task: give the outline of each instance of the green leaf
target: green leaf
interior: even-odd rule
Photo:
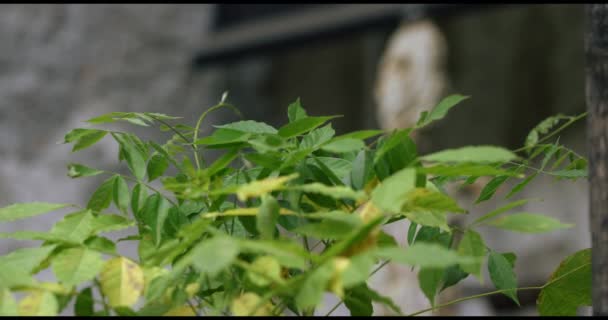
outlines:
[[[122,176],[116,176],[113,186],[113,200],[116,205],[121,211],[122,213],[126,215],[129,207],[130,201],[130,195],[128,186],[126,182]]]
[[[478,218],[472,223],[473,225],[478,224],[489,219],[497,216],[512,209],[523,205],[533,199],[523,199],[521,200],[515,201],[503,206],[488,213]]]
[[[376,263],[376,262],[372,255],[368,252],[364,252],[351,257],[350,258],[350,262],[347,267],[342,273],[342,283],[343,287],[347,289],[361,284],[366,282],[370,276],[371,270]]]
[[[219,126],[214,126],[215,128],[224,129],[228,129],[241,132],[248,133],[261,133],[276,134],[277,130],[273,127],[265,123],[255,121],[251,120],[244,120],[246,121],[241,121]]]
[[[294,268],[303,269],[307,268],[307,261],[310,257],[309,253],[298,244],[297,244],[283,240],[275,240],[271,241],[265,240],[246,240],[242,241],[239,241],[239,246],[242,252],[251,252],[271,255],[278,260],[281,265]]]
[[[350,173],[350,180],[352,185],[355,190],[360,190],[364,188],[367,183],[373,175],[373,158],[371,152],[366,150],[361,150],[357,155],[355,159],[352,164],[352,170]]]
[[[591,249],[585,249],[575,253],[564,259],[553,273],[549,280],[540,293],[537,304],[538,311],[541,316],[575,316],[579,306],[591,306],[592,277],[591,256]]]
[[[307,117],[296,120],[282,127],[278,131],[279,135],[285,138],[290,138],[307,132],[314,129],[329,120],[339,116],[324,116],[322,117]]]
[[[99,236],[93,236],[86,240],[84,244],[89,249],[108,254],[112,255],[116,255],[116,247],[115,243],[111,240],[107,238]]]
[[[246,142],[250,138],[252,134],[237,130],[222,128],[215,130],[211,136],[205,137],[197,140],[195,144],[205,145],[210,148],[215,148],[230,147]]]
[[[431,304],[431,306],[435,306],[435,298],[442,284],[444,276],[444,269],[438,268],[422,268],[418,273],[418,280],[420,288],[428,299]]]
[[[361,191],[356,191],[346,186],[329,186],[316,182],[313,183],[291,186],[287,189],[294,190],[302,191],[304,192],[320,194],[331,197],[335,199],[345,199],[360,200],[366,197],[365,193]]]
[[[274,238],[277,220],[279,216],[279,205],[276,199],[270,195],[266,195],[262,197],[262,201],[260,206],[258,215],[256,217],[256,227],[259,232],[262,239],[272,239]]]
[[[7,222],[26,218],[46,213],[63,208],[70,206],[70,204],[57,204],[41,202],[32,202],[28,203],[16,203],[0,209],[0,222]]]
[[[133,187],[131,198],[131,208],[134,215],[135,216],[137,216],[139,212],[143,207],[146,199],[147,199],[147,195],[146,188],[143,184],[139,183]]]
[[[11,292],[7,288],[2,288],[0,291],[0,316],[18,316],[18,311],[17,304]]]
[[[409,191],[413,189],[415,185],[416,175],[415,169],[411,168],[405,168],[386,179],[377,187],[376,187],[372,193],[372,202],[378,207],[384,210],[395,213],[399,213],[407,200],[406,195]]]
[[[512,299],[519,305],[519,301],[517,297],[517,280],[511,264],[502,254],[491,252],[488,259],[488,270],[492,281],[498,290],[513,289],[503,293]]]
[[[152,237],[154,244],[158,247],[161,241],[164,224],[171,206],[169,202],[163,197],[158,194],[152,194],[146,201],[141,213],[141,218],[145,225],[149,226],[152,233]]]
[[[362,140],[350,138],[344,138],[342,139],[336,140],[324,145],[321,149],[327,151],[337,153],[346,153],[361,150],[366,146]]]
[[[208,171],[209,176],[212,176],[221,170],[227,167],[238,155],[238,151],[237,149],[233,149],[223,155],[215,161],[214,162],[214,163],[209,166]]]
[[[107,297],[109,306],[114,307],[125,306],[129,307],[136,303],[143,291],[144,283],[143,271],[136,263],[124,257],[116,257],[107,261],[104,265],[99,278],[102,293]]]
[[[518,193],[535,178],[538,174],[538,171],[527,177],[522,181],[515,186],[513,188],[506,196],[505,198],[510,198],[514,195]]]
[[[486,256],[486,247],[484,242],[480,234],[472,230],[467,229],[464,234],[459,244],[458,249],[458,254],[462,256],[468,256],[475,257],[479,258],[477,263],[470,264],[466,265],[461,265],[462,270],[466,272],[474,275],[480,279],[480,281],[484,281],[481,273],[482,261],[481,259]]]
[[[91,224],[95,234],[105,232],[116,231],[124,229],[135,225],[134,221],[131,220],[122,216],[110,214],[103,214],[95,217]]]
[[[67,134],[64,139],[64,143],[68,143],[73,142],[75,143],[73,147],[72,152],[84,149],[94,144],[103,138],[108,132],[103,130],[78,128],[79,129],[74,129]]]
[[[301,105],[301,103],[300,98],[297,98],[295,102],[291,103],[288,107],[288,116],[289,122],[293,122],[300,119],[304,118],[308,116],[305,110]]]
[[[93,222],[95,219],[90,210],[85,210],[64,216],[62,220],[58,221],[51,229],[50,234],[60,237],[72,242],[81,243],[93,233],[94,229]]]
[[[29,273],[33,271],[55,248],[55,245],[48,245],[38,248],[21,248],[13,251],[4,256],[0,256],[0,268],[3,272],[13,266],[18,267],[22,271]]]
[[[341,179],[347,176],[350,172],[352,168],[352,164],[350,161],[339,158],[325,157],[314,157],[314,159],[307,159],[306,164],[314,165],[319,166],[318,161],[327,167],[337,177]]]
[[[353,139],[362,140],[370,138],[384,133],[384,131],[380,130],[358,130],[360,131],[355,131],[338,136],[337,136],[330,141],[334,142],[332,141],[337,141],[343,139]]]
[[[315,150],[328,141],[334,136],[335,132],[330,122],[330,124],[317,129],[313,130],[304,136],[299,146],[299,149],[306,149]],[[326,147],[324,145],[323,149]]]
[[[408,245],[410,245],[414,242],[416,235],[418,224],[414,222],[411,222],[409,228],[408,226],[407,241]]]
[[[430,112],[423,114],[416,124],[416,128],[421,128],[429,124],[434,121],[439,120],[445,117],[450,109],[462,101],[469,98],[468,96],[464,96],[456,94],[455,95],[451,95],[445,98],[436,106]]]
[[[94,302],[92,294],[92,287],[87,287],[80,292],[76,298],[74,308],[74,312],[76,316],[91,316],[94,312]]]
[[[427,188],[416,188],[407,193],[407,201],[401,210],[405,212],[428,211],[441,212],[466,213],[467,211],[458,206],[458,203],[450,197],[440,192],[431,190]]]
[[[361,219],[357,216],[342,212],[335,211],[323,215],[324,219],[318,223],[310,223],[299,226],[292,230],[294,232],[319,239],[342,239],[351,234],[352,230],[362,225]],[[315,217],[320,217],[320,215],[309,215]]]
[[[421,242],[416,242],[405,250],[399,247],[389,247],[379,248],[375,250],[375,255],[380,258],[389,259],[397,263],[415,266],[420,266],[420,268],[446,268],[454,264],[469,265],[478,263],[479,259],[475,257],[457,255],[459,254],[438,244],[432,244]]]
[[[148,162],[146,171],[148,176],[148,181],[152,181],[159,177],[163,175],[169,165],[167,159],[163,156],[159,154],[154,154]]]
[[[430,154],[420,158],[426,161],[441,162],[447,162],[464,163],[468,162],[477,163],[485,163],[506,162],[514,160],[518,157],[515,154],[508,150],[500,147],[490,146],[469,146],[456,149],[449,149]]]
[[[411,211],[404,214],[406,218],[413,222],[423,226],[432,227],[437,227],[442,230],[449,231],[449,227],[447,224],[447,213],[438,211]]]
[[[75,286],[83,282],[93,279],[101,270],[104,263],[100,253],[84,248],[70,248],[62,251],[53,258],[51,265],[54,273],[59,281],[68,286]]]
[[[441,288],[440,292],[446,289],[447,288],[455,285],[462,280],[466,278],[469,274],[462,270],[462,268],[458,265],[453,265],[445,269],[442,288]]]
[[[400,130],[393,133],[385,140],[381,143],[375,153],[374,160],[374,164],[377,164],[385,155],[387,153],[401,143],[409,140],[409,134],[411,131],[411,129],[403,129],[405,130]]]
[[[55,248],[55,245],[47,245],[39,248],[21,248],[13,251],[6,255],[0,257],[0,280],[0,287],[9,288],[22,285],[32,285],[35,281],[29,274],[42,263]]]
[[[32,292],[25,297],[21,300],[18,307],[19,311],[19,316],[56,316],[58,312],[59,307],[58,302],[54,294],[48,291],[42,290],[37,290]]]
[[[204,240],[192,249],[191,256],[193,265],[202,273],[208,274],[212,277],[221,271],[229,267],[234,261],[239,253],[239,243],[226,236],[216,236],[212,238]]]
[[[94,192],[90,198],[87,205],[87,209],[91,209],[93,211],[98,212],[109,207],[112,201],[113,197],[113,193],[114,181],[118,176],[112,176],[112,177],[104,181]]]
[[[485,201],[491,198],[497,190],[509,177],[507,176],[497,176],[488,182],[484,187],[481,192],[481,193],[475,203],[477,204],[483,201]]]
[[[567,170],[560,170],[556,171],[548,172],[548,174],[559,177],[564,178],[583,178],[588,176],[588,174],[587,170],[573,169],[575,170],[569,170],[565,169]]]
[[[420,167],[416,168],[418,173],[430,174],[447,177],[464,176],[493,176],[497,175],[516,176],[517,172],[499,169],[494,166],[470,163],[455,163],[457,164],[443,165],[436,165],[429,167]]]
[[[552,231],[560,229],[569,228],[573,226],[572,224],[563,224],[558,220],[551,217],[536,214],[526,213],[518,213],[498,218],[488,223],[490,225],[502,229],[526,233],[540,233]]]
[[[71,163],[67,165],[68,171],[68,175],[70,178],[74,178],[92,176],[98,175],[104,173],[103,171],[91,168],[80,164],[75,163]]]
[[[301,309],[309,308],[317,306],[321,301],[326,288],[334,272],[333,263],[325,263],[315,269],[310,273],[308,275],[303,282],[295,298],[296,305]]]
[[[549,117],[540,122],[537,126],[532,129],[526,138],[525,143],[525,148],[530,148],[534,146],[538,143],[539,137],[541,135],[546,134],[563,119],[571,118],[560,114],[553,116]]]
[[[351,316],[372,316],[373,312],[373,306],[371,298],[363,290],[367,289],[367,285],[363,284],[362,285],[346,291],[344,301],[345,306],[349,309]]]
[[[373,313],[373,306],[371,302],[373,301],[381,303],[393,310],[398,315],[402,315],[402,312],[398,306],[388,297],[382,295],[370,288],[364,282],[358,286],[346,291],[346,295],[344,301],[352,316],[371,316]]]
[[[25,231],[17,231],[10,233],[0,233],[0,238],[14,239],[19,240],[40,240],[54,242],[63,242],[74,243],[70,240],[61,235],[57,235],[45,232]]]
[[[146,162],[145,160],[146,154],[142,154],[141,147],[138,147],[136,140],[132,139],[129,135],[121,133],[112,133],[112,135],[117,142],[118,142],[126,160],[129,168],[134,175],[137,179],[142,180],[146,173]]]

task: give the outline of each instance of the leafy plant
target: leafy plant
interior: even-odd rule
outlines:
[[[590,250],[583,250],[566,259],[543,287],[519,288],[513,268],[517,262],[515,252],[499,252],[487,247],[477,229],[495,228],[528,233],[548,232],[572,226],[537,213],[509,213],[530,199],[516,200],[479,217],[463,229],[449,225],[450,214],[467,214],[445,190],[446,184],[470,184],[483,175],[491,177],[476,202],[488,201],[507,180],[520,180],[506,197],[511,199],[539,174],[548,174],[564,180],[586,177],[587,160],[557,142],[548,143],[549,138],[584,115],[574,117],[556,116],[543,121],[527,137],[524,148],[512,151],[496,146],[467,146],[420,156],[409,134],[445,117],[451,108],[468,97],[457,95],[447,97],[430,112],[422,114],[415,127],[390,132],[364,130],[336,136],[329,121],[336,116],[309,116],[298,99],[287,108],[288,123],[278,129],[250,119],[217,126],[210,136],[198,137],[207,113],[220,108],[237,109],[225,101],[225,94],[220,103],[203,113],[194,126],[171,123],[179,118],[157,113],[115,112],[87,120],[94,125],[123,121],[140,126],[156,125],[173,135],[163,144],[143,140],[133,134],[88,127],[74,129],[65,135],[65,143],[73,143],[73,152],[83,150],[104,138],[113,138],[119,146],[118,161],[125,162],[132,176],[72,163],[68,165],[68,176],[78,178],[105,175],[109,177],[95,190],[84,208],[75,204],[17,203],[0,209],[0,222],[9,222],[67,208],[73,209],[47,232],[21,231],[0,234],[2,238],[43,241],[41,247],[19,249],[0,257],[0,315],[57,315],[73,300],[75,315],[279,315],[289,311],[297,315],[313,315],[326,291],[337,295],[353,315],[372,315],[372,301],[386,305],[397,314],[414,315],[479,296],[502,293],[518,303],[518,290],[541,290],[538,308],[542,315],[573,315],[579,305],[590,305]],[[367,279],[390,262],[419,268],[419,286],[433,306],[426,310],[401,310],[394,302],[368,286]],[[496,291],[437,305],[434,298],[443,290],[472,275],[482,280],[482,270],[486,264]],[[404,234],[409,246],[400,246],[395,239],[382,231],[382,226],[407,218],[412,225]],[[128,257],[116,251],[117,241],[137,241],[138,257]],[[56,282],[41,282],[34,276],[48,267],[54,272]],[[113,242],[104,234],[129,228],[134,234]],[[215,161],[209,161],[205,151],[211,149],[224,151]],[[158,179],[163,188],[155,188],[149,183]],[[27,293],[18,303],[15,292]],[[567,123],[551,132],[564,119]]]

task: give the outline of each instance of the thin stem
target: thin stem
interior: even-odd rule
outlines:
[[[370,278],[381,269],[387,265],[390,261],[391,260],[385,260],[382,264],[372,271],[368,277],[369,278]],[[344,301],[342,300],[332,307],[332,309],[324,316],[330,316]]]
[[[536,145],[540,143],[545,141],[563,130],[569,126],[573,123],[581,119],[587,115],[587,112],[585,112],[581,114],[572,118],[559,128],[548,135],[537,141]],[[518,152],[526,150],[534,146],[525,147],[525,146],[518,149],[512,151],[514,152]]]
[[[192,146],[194,150],[195,163],[196,163],[198,169],[200,169],[200,166],[198,158],[199,157],[198,152],[198,146],[195,144],[198,139],[198,135],[202,122],[206,117],[209,113],[213,111],[223,107],[227,107],[233,110],[238,115],[242,118],[242,115],[239,110],[235,107],[222,101],[218,104],[210,108],[203,113],[199,118],[196,124],[193,136]],[[204,159],[201,154],[201,159],[204,166]]]
[[[544,285],[539,287],[528,287],[508,289],[497,290],[495,291],[479,294],[461,298],[453,300],[443,304],[437,305],[436,306],[421,310],[408,315],[406,316],[415,316],[426,312],[431,311],[448,306],[461,302],[478,298],[492,295],[500,293],[508,292],[514,290],[522,291],[527,290],[540,290],[544,288]]]

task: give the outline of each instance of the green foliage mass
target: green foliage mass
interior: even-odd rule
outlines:
[[[483,175],[491,178],[479,195],[476,204],[494,197],[498,188],[509,180],[518,180],[505,198],[516,196],[539,174],[549,174],[560,180],[586,177],[587,160],[549,138],[583,116],[569,117],[560,115],[547,119],[533,129],[520,150],[509,150],[496,146],[468,146],[420,155],[409,134],[445,117],[450,109],[468,97],[457,95],[447,97],[432,110],[422,114],[415,127],[390,132],[363,130],[336,136],[329,121],[337,116],[308,116],[299,99],[287,107],[287,123],[279,128],[247,119],[217,126],[209,136],[198,137],[207,114],[222,107],[238,111],[225,101],[225,94],[221,102],[203,113],[194,126],[173,123],[179,118],[157,113],[114,112],[87,120],[90,126],[120,121],[146,127],[155,126],[172,135],[163,143],[143,140],[133,134],[88,127],[75,129],[66,134],[64,142],[73,144],[73,152],[84,150],[104,138],[114,139],[119,148],[118,158],[132,173],[124,175],[69,162],[67,174],[71,179],[107,175],[84,206],[35,202],[13,204],[0,209],[0,223],[7,223],[62,209],[73,208],[47,232],[21,231],[0,234],[0,238],[43,241],[40,247],[19,249],[0,257],[0,315],[57,315],[73,301],[75,315],[253,315],[314,315],[325,293],[335,294],[353,315],[372,315],[374,302],[385,305],[396,314],[414,315],[450,304],[436,305],[437,294],[471,275],[484,282],[483,268],[486,264],[490,281],[498,289],[488,294],[504,294],[518,303],[517,290],[541,290],[538,309],[542,315],[574,315],[578,306],[590,304],[590,253],[586,249],[567,258],[543,287],[518,288],[514,252],[498,253],[487,247],[477,229],[490,228],[529,233],[549,232],[572,226],[545,215],[511,211],[531,200],[519,199],[480,216],[463,229],[450,225],[450,215],[469,214],[445,190],[446,184],[470,184]],[[418,268],[419,287],[433,306],[426,310],[401,310],[393,301],[368,286],[369,277],[390,262]],[[404,246],[382,231],[382,226],[405,218],[411,222],[410,230],[403,230]],[[116,250],[116,242],[137,241],[138,256],[126,256]],[[56,277],[56,282],[40,282],[35,275],[49,267]],[[114,242],[105,233],[131,228],[131,235]],[[209,148],[224,152],[214,161],[206,157]],[[27,293],[18,301],[16,293]],[[163,187],[150,186],[152,180]]]

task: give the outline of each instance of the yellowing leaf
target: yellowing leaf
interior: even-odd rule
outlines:
[[[272,305],[269,303],[267,303],[261,307],[256,308],[261,301],[261,297],[256,294],[251,292],[247,292],[242,295],[236,299],[232,301],[231,310],[234,316],[248,316],[251,314],[255,316],[267,316],[272,315]]]
[[[31,293],[21,300],[19,304],[19,316],[56,316],[58,311],[58,303],[54,295],[47,291],[36,290]]]
[[[250,281],[258,286],[262,287],[266,287],[274,282],[278,282],[282,281],[281,274],[281,266],[275,258],[271,256],[262,256],[255,259],[251,266],[251,270],[247,274]]]
[[[176,307],[163,314],[163,316],[196,316],[196,314],[192,308],[188,305],[184,305],[182,306]]]
[[[292,175],[269,178],[263,180],[259,180],[240,186],[237,190],[237,196],[240,201],[244,201],[251,197],[255,197],[263,195],[273,191],[281,189],[286,182],[294,179],[298,177],[298,174],[292,174]]]
[[[116,257],[106,262],[100,275],[101,288],[104,295],[108,297],[109,305],[112,307],[125,306],[129,307],[136,303],[143,291],[144,285],[144,275],[142,269],[134,262],[124,257]]]
[[[0,316],[14,316],[18,315],[17,303],[16,302],[10,290],[6,289],[1,289],[0,292]]]

